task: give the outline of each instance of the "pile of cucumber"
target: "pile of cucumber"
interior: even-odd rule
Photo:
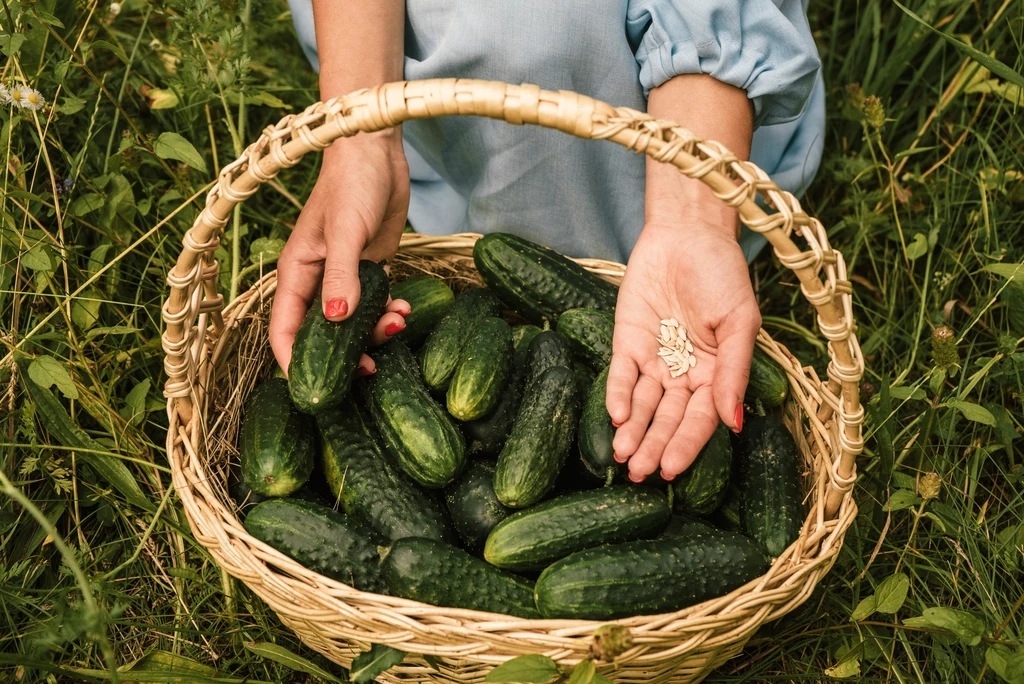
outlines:
[[[721,425],[691,467],[671,484],[654,477],[640,485],[630,483],[611,452],[614,428],[604,407],[617,289],[552,250],[508,234],[491,234],[477,241],[473,260],[487,287],[466,289],[457,296],[443,280],[420,276],[391,286],[379,264],[360,262],[361,302],[352,316],[340,324],[326,321],[315,304],[296,337],[289,380],[276,377],[259,384],[244,407],[238,480],[231,493],[245,511],[244,526],[252,536],[315,571],[367,592],[384,593],[431,604],[532,618],[609,619],[674,611],[724,594],[757,577],[798,537],[804,518],[803,496],[794,439],[771,411],[783,403],[788,386],[784,372],[764,354],[755,354],[747,400],[760,408],[737,437]],[[390,296],[411,303],[405,329],[382,346],[368,349],[368,337]],[[373,356],[377,373],[357,380],[355,370],[364,350]]]

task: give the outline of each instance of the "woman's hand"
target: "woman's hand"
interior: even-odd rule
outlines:
[[[747,264],[733,232],[700,220],[649,220],[630,257],[617,302],[612,359],[607,392],[607,410],[618,428],[613,443],[617,461],[629,461],[630,479],[640,481],[660,467],[662,479],[671,480],[688,468],[721,420],[733,430],[742,428],[742,400],[748,379],[754,342],[761,320],[747,270]],[[688,373],[672,379],[668,365],[658,356],[661,319],[676,318],[692,343],[697,363]]]
[[[405,225],[409,199],[409,173],[398,129],[342,140],[326,150],[319,178],[278,261],[278,282],[269,331],[270,340],[276,359],[287,374],[294,336],[318,292],[322,293],[323,313],[328,320],[337,321],[346,319],[359,304],[358,261],[363,258],[378,261],[392,257],[396,251]],[[405,328],[404,317],[411,312],[407,302],[397,300],[388,302],[387,311],[373,331],[373,343],[380,343]],[[360,373],[373,373],[373,362],[365,354],[360,362]]]

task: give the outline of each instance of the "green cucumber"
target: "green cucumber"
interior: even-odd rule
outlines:
[[[486,416],[497,406],[507,382],[511,368],[513,352],[511,328],[502,318],[486,317],[477,322],[462,353],[446,395],[447,407],[450,414],[460,421],[474,420]]]
[[[572,442],[579,415],[579,407],[573,371],[563,366],[553,366],[543,371],[533,384],[527,386],[510,435],[499,455],[495,478],[495,492],[502,503],[512,508],[523,508],[538,502],[552,489],[564,464]]]
[[[737,486],[733,482],[727,489],[722,503],[718,509],[708,519],[717,527],[724,530],[735,531],[742,531],[741,512],[741,502],[742,496]]]
[[[306,483],[312,471],[317,449],[312,418],[300,412],[291,402],[287,380],[274,378],[266,381],[257,386],[245,403],[239,448],[242,478],[251,490],[263,496],[286,496],[296,491]]]
[[[465,464],[465,447],[462,435],[441,406],[432,397],[422,381],[413,355],[400,340],[394,339],[374,350],[376,372],[366,378],[364,387],[367,406],[387,450],[406,474],[423,486],[430,488],[441,488],[456,478]]]
[[[617,543],[643,538],[656,533],[667,524],[671,515],[671,507],[665,495],[653,488],[618,485],[595,490],[563,495],[514,514],[498,524],[487,537],[484,553],[485,560],[500,568],[519,571],[542,569],[551,563],[577,551],[608,543]]]
[[[762,575],[768,565],[763,549],[754,541],[740,534],[717,530],[696,531],[689,536],[606,545],[577,552],[549,566],[538,579],[535,589],[538,609],[545,618],[563,618],[605,620],[673,612],[723,595]]]
[[[498,613],[527,618],[538,618],[532,584],[523,579],[494,567],[458,548],[433,540],[413,538],[405,538],[397,541],[381,552],[381,571],[391,594],[431,605]]]
[[[691,536],[696,533],[714,531],[714,526],[704,520],[676,513],[674,513],[671,518],[668,524],[658,536],[659,539],[672,538],[685,538]]]
[[[563,366],[572,370],[574,364],[571,351],[565,338],[556,331],[549,330],[542,332],[534,337],[527,348],[526,367],[526,376],[524,382],[524,389],[536,381],[537,377],[547,369],[554,366]]]
[[[430,495],[415,484],[383,453],[361,408],[350,399],[342,404],[341,410],[318,419],[323,446],[322,459],[324,475],[330,489],[347,515],[365,523],[388,541],[411,536],[449,541],[454,539],[442,508]]]
[[[615,461],[612,443],[615,431],[606,408],[607,381],[609,369],[605,368],[596,378],[587,395],[578,427],[577,442],[582,463],[590,474],[599,479],[609,483],[626,473],[627,469],[626,465]]]
[[[778,557],[799,536],[805,517],[802,488],[796,446],[792,436],[780,420],[772,416],[754,416],[749,417],[738,439],[739,447],[737,455],[738,488],[741,494],[740,507],[740,519],[744,533],[764,545],[771,557]]]
[[[580,308],[566,311],[558,318],[557,331],[565,337],[575,356],[583,361],[597,372],[611,364],[614,315],[607,311]]]
[[[733,458],[731,442],[728,429],[725,425],[720,423],[707,443],[687,470],[672,483],[674,509],[682,513],[701,516],[710,514],[717,510],[725,498],[729,484]]]
[[[766,407],[776,407],[782,404],[788,393],[789,385],[786,372],[780,367],[778,363],[759,348],[755,346],[745,399],[750,405],[759,400]]]
[[[496,498],[493,487],[495,465],[494,461],[477,461],[470,464],[460,478],[446,488],[446,501],[451,518],[458,533],[466,547],[472,550],[482,549],[487,536],[493,528],[512,512]]]
[[[530,324],[526,324],[513,327],[512,332],[513,343],[517,352],[521,346],[524,350],[528,349],[529,345],[535,337],[543,331],[540,327]]]
[[[454,304],[455,296],[450,287],[441,279],[429,276],[420,276],[397,283],[391,287],[391,296],[393,300],[402,299],[409,303],[411,312],[405,319],[405,328],[396,335],[412,348],[417,347],[430,333],[450,310]]]
[[[452,307],[429,335],[424,345],[421,364],[423,380],[432,391],[446,390],[454,374],[464,348],[467,344],[477,322],[484,317],[501,317],[501,304],[493,292],[482,288],[474,288],[465,291],[457,296]]]
[[[313,571],[367,592],[384,593],[385,584],[382,579],[378,559],[377,539],[371,530],[331,509],[312,502],[289,499],[271,499],[256,505],[245,518],[244,527],[249,534]]]
[[[523,238],[505,233],[492,233],[477,240],[473,251],[474,263],[487,286],[512,308],[532,322],[539,323],[546,319],[554,323],[564,311],[576,308],[590,308],[609,311],[614,310],[618,291],[615,286],[603,280],[561,254]]]
[[[587,365],[579,361],[574,361],[572,367],[575,373],[578,397],[581,407],[585,402],[591,388],[596,378],[596,373]]]
[[[384,311],[389,294],[388,278],[380,265],[363,259],[359,264],[359,276],[361,291],[359,305],[349,318],[337,323],[329,321],[324,317],[320,298],[316,300],[305,316],[293,342],[291,363],[288,369],[290,394],[295,405],[304,412],[314,414],[336,407],[348,392],[359,361],[367,345],[367,339]]]

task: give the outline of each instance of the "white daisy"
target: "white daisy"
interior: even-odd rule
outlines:
[[[11,103],[11,96],[9,91],[7,87],[0,82],[0,105],[5,105]]]
[[[8,91],[8,96],[10,101],[17,107],[21,107],[21,98],[24,87],[16,85],[11,85]]]
[[[34,111],[38,110],[44,105],[45,101],[41,94],[36,89],[25,87],[20,90],[20,95],[19,102],[21,107]]]

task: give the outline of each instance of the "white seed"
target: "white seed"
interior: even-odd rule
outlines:
[[[691,368],[696,366],[696,358],[695,356],[691,356],[690,358],[689,356],[689,365]]]
[[[685,345],[685,348],[688,354],[693,352],[693,346],[691,342],[687,341]]]

